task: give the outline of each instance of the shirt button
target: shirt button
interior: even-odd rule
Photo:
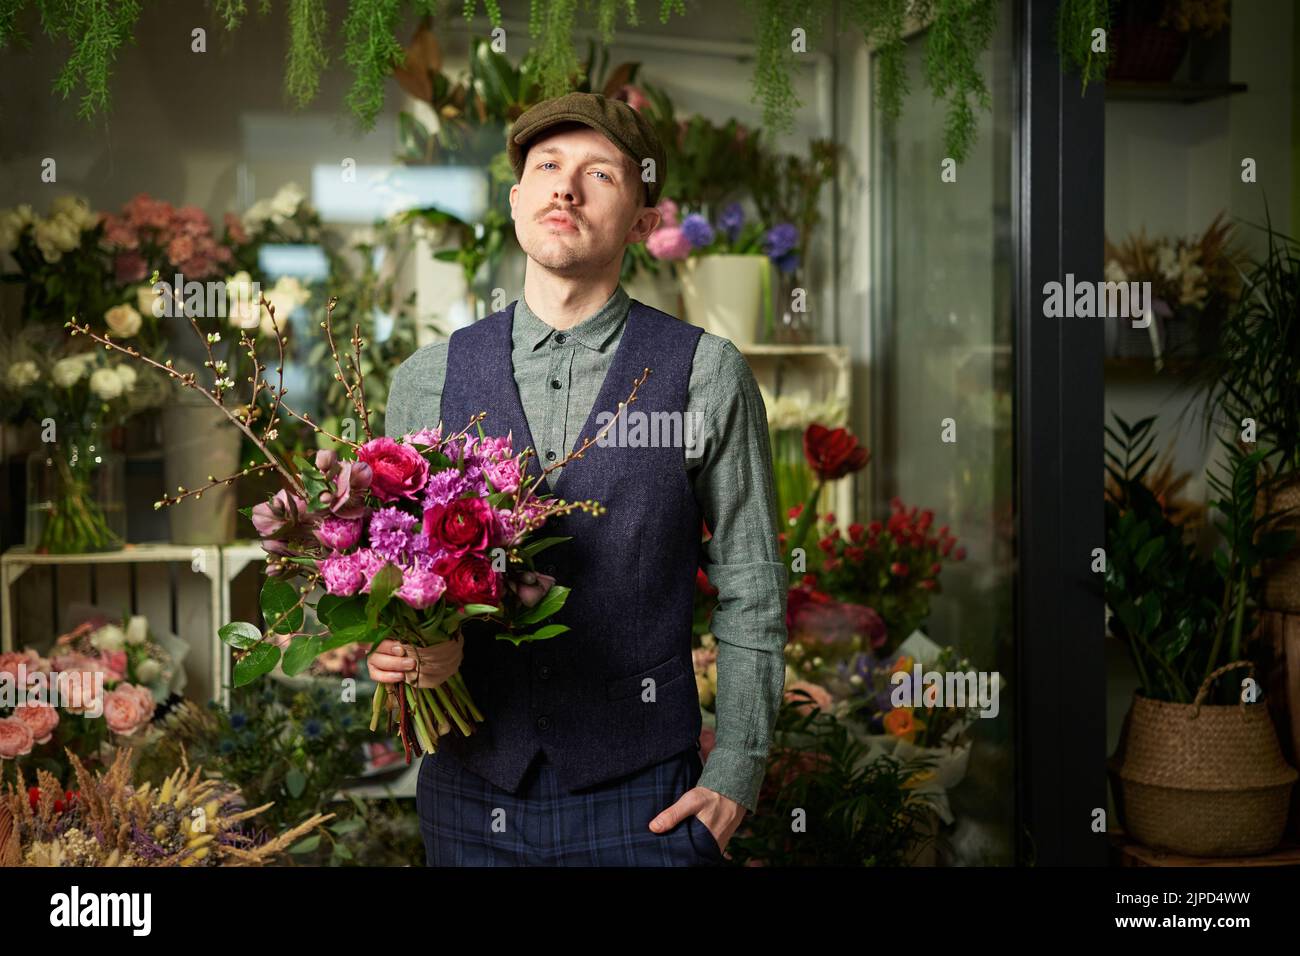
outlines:
[[[562,382],[557,378],[551,380],[551,385],[553,389],[558,389],[562,388]]]
[[[545,715],[540,715],[537,720],[537,727],[542,730],[545,730],[549,728],[551,722],[549,716]]]
[[[565,344],[568,338],[566,333],[559,333],[555,335],[555,340],[557,344]]]
[[[551,671],[550,667],[546,665],[542,665],[537,672],[540,679],[548,679],[551,675]]]
[[[553,461],[557,458],[555,450],[548,450],[546,453],[546,457],[548,461]]]

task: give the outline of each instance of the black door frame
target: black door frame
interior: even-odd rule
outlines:
[[[1062,70],[1056,41],[1057,2],[1016,0],[1017,110],[1013,148],[1016,182],[1013,211],[1018,251],[1015,282],[1017,594],[1017,811],[1021,841],[1017,859],[1034,865],[1105,865],[1106,833],[1094,831],[1094,812],[1106,810],[1105,739],[1104,597],[1099,576],[1091,571],[1093,548],[1104,547],[1103,475],[1104,335],[1100,320],[1043,317],[1044,285],[1073,273],[1079,280],[1096,281],[1102,274],[1104,223],[1104,86],[1094,82],[1082,96],[1078,74]]]

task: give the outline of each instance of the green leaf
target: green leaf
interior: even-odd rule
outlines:
[[[522,555],[529,558],[533,557],[545,549],[557,544],[570,540],[572,536],[549,536],[531,542],[524,547],[520,549]]]
[[[246,685],[274,669],[280,658],[280,649],[276,645],[264,642],[254,646],[245,657],[236,663],[233,673],[233,681],[235,688]]]
[[[497,613],[501,611],[500,607],[493,605],[477,603],[471,603],[463,606],[460,613],[464,616],[481,615]]]
[[[565,632],[571,629],[568,625],[556,624],[551,624],[540,628],[528,636],[532,640],[543,640]]]
[[[307,853],[316,849],[319,845],[322,837],[318,833],[307,837],[292,846],[289,850],[290,853],[299,854]]]
[[[299,592],[286,581],[268,577],[261,591],[261,608],[269,629],[282,634],[294,633],[301,628],[304,620],[303,608],[299,603]]]
[[[536,623],[544,620],[559,610],[564,604],[570,592],[570,588],[558,584],[551,587],[543,599],[534,607],[515,620],[516,625]]]
[[[402,572],[393,563],[388,563],[376,573],[371,582],[371,589],[366,605],[367,622],[372,629],[378,627],[378,617],[402,583],[403,579]]]
[[[284,652],[281,666],[283,671],[286,675],[293,676],[303,672],[322,652],[320,645],[321,640],[319,635],[296,637]]]
[[[301,796],[305,789],[307,780],[305,775],[298,767],[291,767],[285,778],[285,783],[286,789],[290,796],[296,799]]]
[[[337,835],[344,835],[365,828],[365,822],[357,817],[353,817],[348,819],[340,821],[335,824],[330,826],[328,830]]]
[[[222,626],[218,631],[219,637],[225,644],[240,650],[245,650],[262,641],[262,633],[258,628],[250,623],[244,622],[232,622]]]
[[[1153,558],[1161,552],[1166,544],[1164,538],[1154,538],[1146,543],[1138,552],[1135,558],[1136,565],[1139,571],[1143,571]]]

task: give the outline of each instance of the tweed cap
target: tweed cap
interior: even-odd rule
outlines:
[[[518,181],[522,178],[527,145],[546,129],[561,123],[579,122],[599,131],[634,161],[640,170],[646,157],[654,161],[654,180],[645,182],[649,206],[655,206],[659,200],[666,171],[666,157],[661,141],[648,119],[625,102],[594,93],[573,92],[537,103],[518,117],[510,129],[507,142],[508,158]]]

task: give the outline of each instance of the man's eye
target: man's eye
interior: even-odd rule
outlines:
[[[598,170],[594,171],[600,175],[605,177],[608,180],[612,182],[612,178],[608,176],[605,172]]]
[[[545,161],[541,164],[544,168],[544,166],[549,165],[554,165],[554,161]]]

